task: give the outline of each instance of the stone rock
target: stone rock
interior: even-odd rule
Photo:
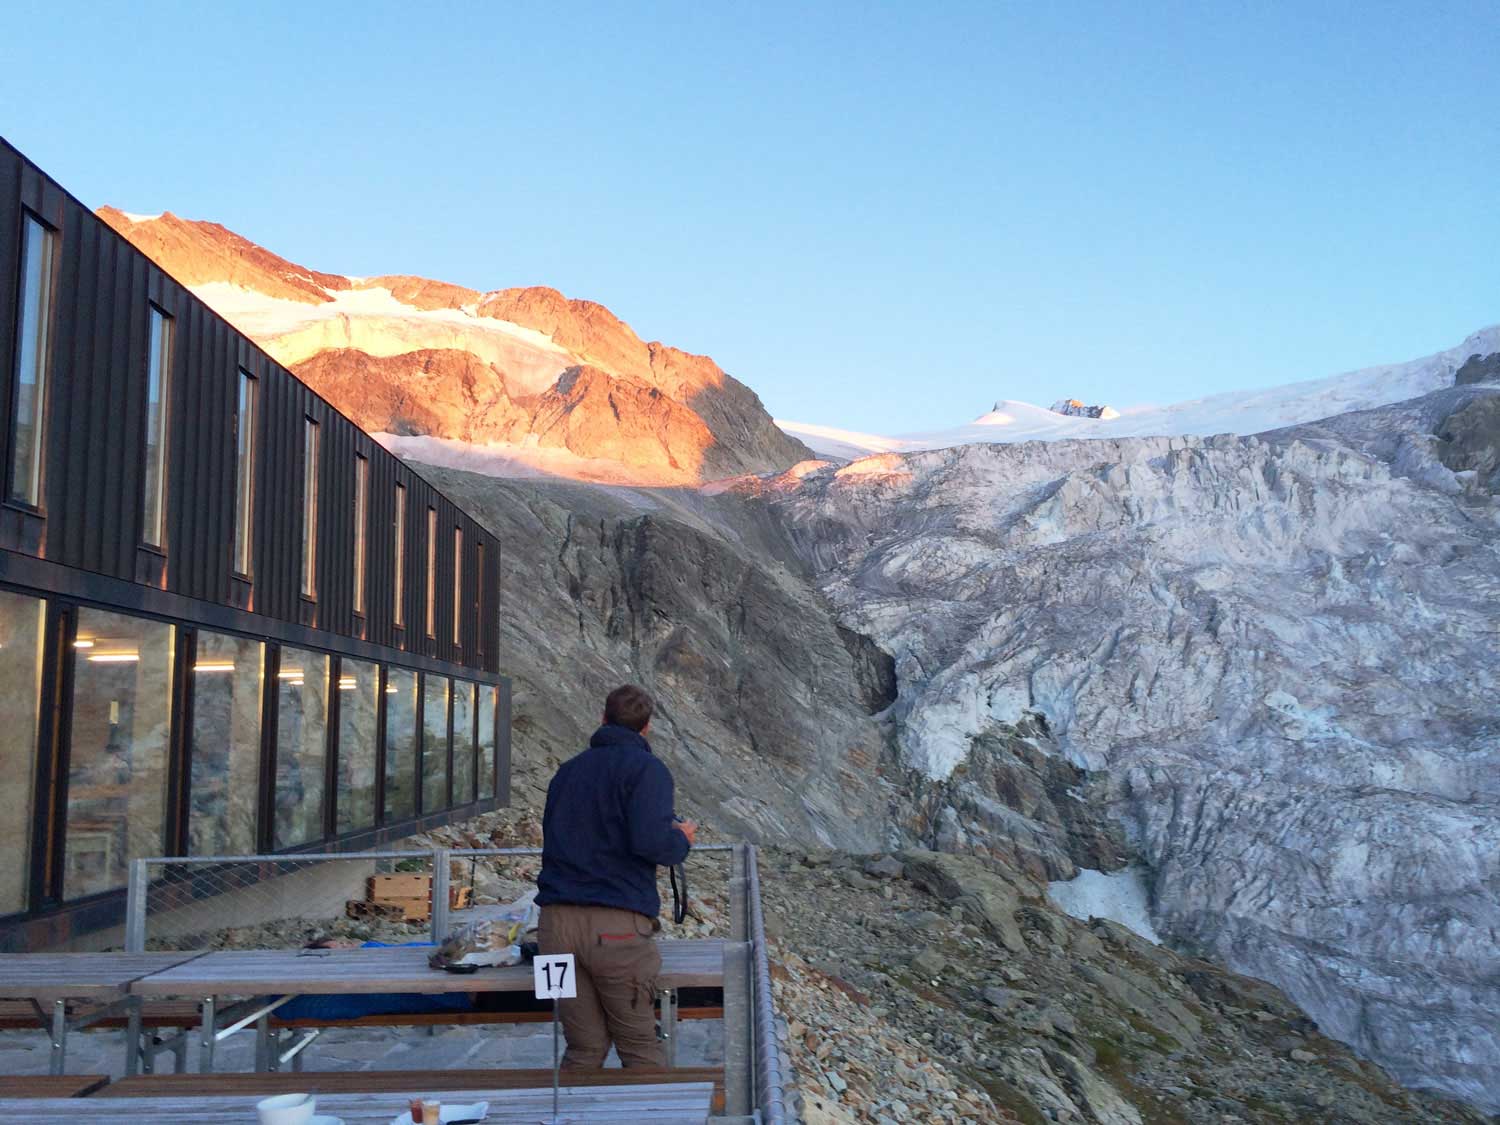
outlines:
[[[924,977],[931,978],[939,976],[947,966],[947,959],[936,950],[929,948],[921,951],[912,958],[910,965],[913,971]]]
[[[1016,886],[975,858],[923,851],[909,851],[900,853],[907,879],[938,897],[963,908],[965,917],[986,928],[1012,953],[1026,953],[1027,947],[1015,916],[1023,897]]]
[[[1289,1052],[1289,1057],[1294,1061],[1308,1063],[1317,1061],[1318,1057],[1315,1053],[1302,1049],[1294,1049]]]
[[[1198,1042],[1202,1029],[1200,1020],[1178,1000],[1152,987],[1150,982],[1137,976],[1122,964],[1114,964],[1110,972],[1091,964],[1083,963],[1076,967],[1077,974],[1110,1000],[1136,1013],[1186,1048],[1192,1047]]]
[[[1455,385],[1466,385],[1490,382],[1500,382],[1500,351],[1482,356],[1478,354],[1471,355],[1455,374]]]
[[[864,874],[877,878],[886,879],[893,879],[902,877],[904,869],[903,863],[893,856],[887,855],[871,860],[864,865]]]

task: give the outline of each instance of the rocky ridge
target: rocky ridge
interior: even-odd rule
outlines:
[[[742,473],[778,470],[809,455],[807,448],[775,427],[756,395],[707,358],[641,338],[604,306],[539,286],[483,292],[405,274],[355,278],[303,268],[214,223],[184,220],[169,213],[141,220],[107,206],[97,212],[103,220],[336,404],[354,403],[361,425],[375,433],[418,434],[467,442],[566,450],[580,458],[617,463],[620,478],[642,483],[694,483]]]

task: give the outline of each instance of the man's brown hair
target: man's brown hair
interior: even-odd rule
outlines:
[[[652,698],[644,689],[632,684],[627,684],[616,689],[609,694],[605,702],[604,717],[605,723],[624,727],[638,733],[646,727],[652,716],[655,707]]]

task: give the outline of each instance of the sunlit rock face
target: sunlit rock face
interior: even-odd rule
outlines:
[[[539,287],[484,292],[403,274],[358,279],[305,269],[216,224],[183,220],[169,213],[144,218],[103,207],[99,216],[369,431],[493,446],[503,454],[492,461],[557,474],[632,483],[696,483],[744,473],[780,470],[808,456],[807,448],[775,427],[756,395],[708,359],[640,338],[604,306]]]
[[[905,765],[939,784],[962,784],[985,744],[1039,714],[1065,755],[1108,779],[1110,803],[1151,873],[1154,924],[1161,935],[1285,987],[1323,1026],[1414,1084],[1432,1085],[1487,1106],[1500,1105],[1500,980],[1495,974],[1500,894],[1500,502],[1462,479],[1485,471],[1492,389],[1476,385],[1262,437],[1136,439],[973,446],[816,467],[738,487],[777,515],[843,619],[894,655],[900,694],[891,711]],[[956,840],[988,829],[956,799],[949,820]],[[1444,462],[1443,431],[1465,459],[1458,474]]]

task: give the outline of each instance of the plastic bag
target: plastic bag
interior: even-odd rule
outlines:
[[[474,908],[468,912],[469,919],[450,933],[429,958],[429,965],[436,969],[447,969],[450,965],[471,966],[502,966],[518,964],[523,960],[521,946],[526,934],[535,930],[539,919],[539,911],[534,901],[536,891],[532,890],[513,903]]]

